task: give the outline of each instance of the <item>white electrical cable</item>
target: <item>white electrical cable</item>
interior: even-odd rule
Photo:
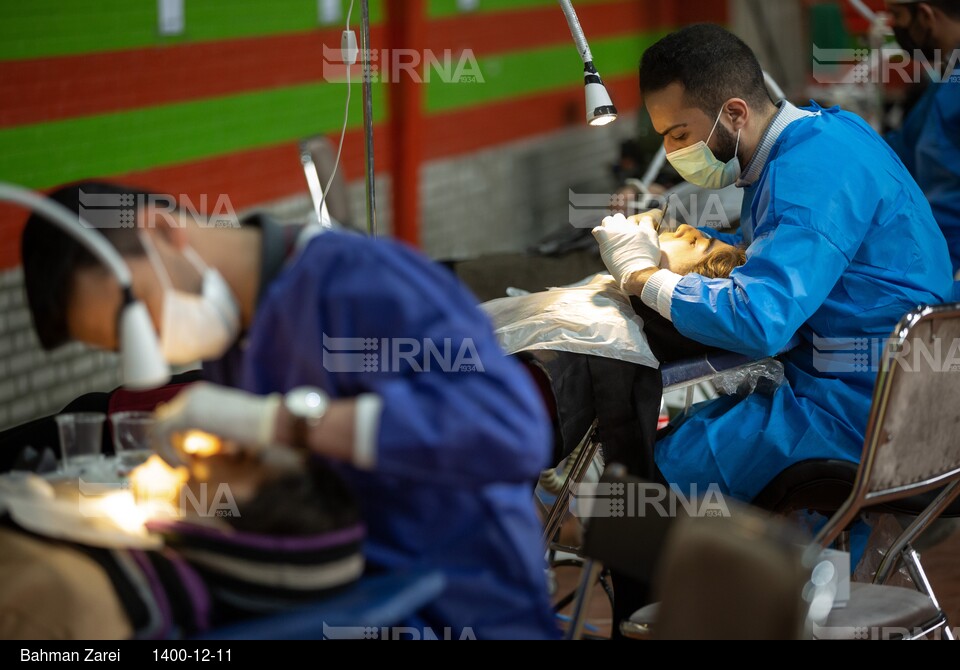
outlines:
[[[347,92],[344,118],[335,165],[327,184],[321,195],[320,208],[318,213],[322,225],[327,228],[331,228],[331,223],[328,210],[326,208],[326,196],[332,186],[339,169],[346,132],[348,126],[351,98],[351,69],[353,64],[348,62],[346,68],[346,76]],[[347,15],[345,31],[350,32],[350,22],[355,0],[351,0]]]

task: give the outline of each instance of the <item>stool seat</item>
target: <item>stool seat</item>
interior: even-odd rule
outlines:
[[[620,631],[623,636],[629,639],[647,639],[652,633],[658,617],[660,603],[653,603],[638,610],[625,621],[621,622]]]
[[[915,590],[899,587],[857,583],[852,583],[849,603],[845,607],[832,609],[825,622],[813,629],[814,639],[843,639],[848,640],[901,638],[920,636],[945,622],[943,614],[929,596]]]
[[[858,583],[852,583],[850,600],[845,607],[832,609],[823,625],[814,625],[813,634],[815,639],[829,640],[834,639],[852,640],[869,639],[885,639],[920,636],[945,623],[944,615],[928,595],[906,588]],[[620,630],[624,636],[631,639],[648,639],[655,629],[660,603],[654,603],[638,610],[620,625]]]

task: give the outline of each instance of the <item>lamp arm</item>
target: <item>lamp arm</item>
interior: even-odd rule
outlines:
[[[592,53],[576,12],[570,0],[558,0],[566,17],[570,30],[582,59],[585,64],[589,63],[593,61]]]
[[[123,289],[129,289],[132,283],[130,271],[120,255],[103,236],[96,233],[89,224],[62,205],[31,190],[11,184],[0,182],[0,200],[18,204],[46,217],[49,221],[77,240],[114,274]]]

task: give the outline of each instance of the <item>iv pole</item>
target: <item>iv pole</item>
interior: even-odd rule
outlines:
[[[368,234],[372,237],[378,237],[374,151],[372,80],[369,0],[361,0],[362,19],[361,36],[361,51],[363,75],[363,107],[365,162],[366,211]]]

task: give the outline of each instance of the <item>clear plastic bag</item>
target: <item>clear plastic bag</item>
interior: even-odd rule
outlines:
[[[656,368],[660,366],[650,347],[643,331],[643,320],[637,315],[628,298],[610,275],[601,274],[589,278],[575,285],[522,296],[504,298],[485,303],[482,307],[493,321],[496,335],[500,344],[508,354],[534,350],[549,350],[594,355]]]
[[[743,397],[756,393],[771,395],[784,383],[784,367],[780,362],[774,359],[767,359],[750,365],[717,375],[712,381],[718,393],[723,395]]]

